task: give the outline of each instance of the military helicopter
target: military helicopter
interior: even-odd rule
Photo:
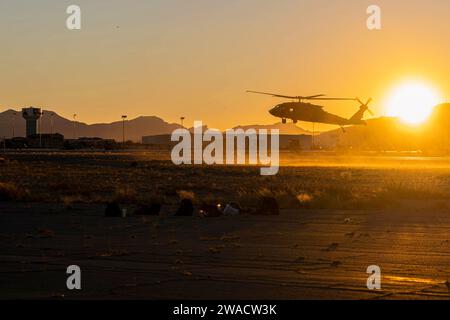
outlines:
[[[368,99],[366,103],[364,103],[358,98],[338,98],[328,97],[323,94],[308,96],[291,96],[255,91],[246,91],[249,93],[268,95],[275,97],[297,100],[299,100],[294,102],[288,102],[277,105],[270,110],[269,113],[274,116],[282,119],[282,123],[286,125],[287,119],[291,119],[295,124],[299,121],[337,125],[341,127],[345,133],[344,126],[353,125],[366,125],[366,122],[362,119],[366,111],[373,115],[368,106],[372,99]],[[316,101],[356,101],[360,103],[359,109],[351,118],[347,119],[325,111],[323,106],[315,105],[304,101]]]

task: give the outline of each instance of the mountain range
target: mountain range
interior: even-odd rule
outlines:
[[[68,139],[75,137],[97,137],[107,139],[114,139],[118,141],[122,141],[122,121],[118,121],[110,123],[87,124],[80,122],[75,122],[65,118],[52,111],[43,110],[44,114],[41,121],[43,134],[52,132],[52,124],[51,117],[46,115],[53,114],[53,132],[61,133]],[[168,134],[182,126],[178,124],[165,122],[163,119],[153,116],[142,116],[134,119],[125,121],[126,131],[126,139],[137,142],[141,141],[142,136],[149,135]],[[0,137],[12,137],[12,126],[14,113],[16,113],[14,124],[15,136],[25,136],[25,121],[22,117],[21,112],[10,110],[0,113]]]
[[[429,119],[424,123],[416,127],[406,125],[397,118],[385,117],[367,120],[367,126],[353,126],[345,128],[345,133],[341,128],[321,133],[315,139],[316,145],[326,149],[347,149],[368,150],[391,151],[415,151],[420,150],[434,152],[450,152],[450,103],[437,105]]]
[[[435,107],[433,113],[426,123],[418,127],[408,127],[396,118],[383,117],[367,120],[367,126],[354,126],[346,127],[345,131],[339,128],[329,131],[317,133],[314,140],[315,145],[327,149],[384,150],[417,150],[450,151],[450,104],[442,104]],[[122,121],[97,124],[88,124],[80,122],[74,122],[51,111],[44,111],[42,122],[43,133],[51,132],[51,122],[50,117],[45,115],[53,113],[53,132],[61,133],[67,138],[73,138],[74,134],[78,137],[96,137],[108,139],[122,140]],[[143,116],[126,121],[126,139],[140,143],[142,136],[169,134],[182,126],[175,123],[169,123],[156,116]],[[8,110],[0,114],[0,137],[12,137],[13,118],[15,111],[15,136],[25,136],[25,121],[22,117],[20,111]],[[259,129],[279,129],[281,134],[311,134],[311,132],[303,129],[292,123],[284,124],[276,123],[272,125],[241,125],[234,127],[246,130],[250,128]]]
[[[89,124],[73,121],[65,118],[52,111],[44,110],[42,120],[42,133],[48,133],[52,132],[52,124],[51,117],[47,115],[53,114],[53,132],[57,132],[63,135],[68,139],[75,137],[97,137],[107,139],[114,139],[118,141],[122,141],[122,121],[109,123]],[[182,128],[181,124],[169,123],[158,117],[154,116],[142,116],[137,118],[125,121],[126,131],[126,139],[137,142],[141,141],[142,136],[146,136],[168,134],[172,133],[175,129]],[[22,117],[20,111],[15,111],[11,109],[0,113],[0,137],[11,137],[13,130],[13,121],[14,125],[15,136],[25,136],[25,121]],[[284,125],[280,123],[270,125],[258,125],[238,126],[235,128],[241,128],[245,130],[249,128],[260,129],[279,129],[281,134],[309,134],[311,133],[291,123]]]

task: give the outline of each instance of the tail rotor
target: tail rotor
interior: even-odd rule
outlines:
[[[369,104],[374,100],[371,98],[369,98],[366,103],[363,102],[358,98],[355,99],[361,104],[360,109],[365,111],[369,112],[370,115],[374,116],[374,112],[369,108]]]

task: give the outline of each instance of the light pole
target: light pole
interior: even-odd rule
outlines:
[[[54,113],[52,113],[50,114],[51,128],[51,135],[53,135],[54,131]]]
[[[76,120],[77,114],[73,114],[73,138],[75,141],[76,137]]]
[[[44,114],[44,112],[42,112],[40,113],[39,124],[39,145],[41,149],[42,147],[42,118]]]
[[[123,129],[122,127],[123,131],[122,129],[123,133],[122,131],[123,135],[123,149],[125,149],[125,120],[127,117],[127,115],[122,115],[122,121],[123,127],[122,125]]]
[[[180,117],[181,126],[184,127],[183,124],[183,123],[185,119],[185,117]]]
[[[16,137],[15,136],[15,120],[17,113],[15,112],[13,112],[12,119],[12,138]]]

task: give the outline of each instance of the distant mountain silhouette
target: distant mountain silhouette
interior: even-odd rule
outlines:
[[[418,150],[436,152],[446,152],[450,151],[450,104],[442,104],[435,107],[432,114],[426,123],[417,127],[408,126],[404,124],[396,118],[389,118],[385,117],[369,120],[367,122],[367,126],[354,126],[345,128],[345,133],[340,129],[325,132],[315,137],[316,144],[324,148],[337,149],[341,148],[346,149],[366,150],[397,151]]]
[[[427,123],[416,128],[406,126],[396,118],[385,117],[367,120],[367,126],[350,126],[345,129],[345,133],[339,128],[329,131],[316,134],[315,144],[326,149],[378,150],[382,151],[401,150],[420,150],[436,152],[450,152],[450,104],[442,104],[435,107],[432,115]],[[170,134],[174,130],[182,127],[178,124],[165,122],[164,120],[155,116],[144,116],[126,121],[126,139],[139,142],[143,136]],[[122,141],[122,121],[90,125],[80,122],[76,123],[76,137],[97,137]],[[292,123],[285,124],[277,123],[272,125],[248,125],[234,127],[246,130],[250,128],[257,129],[279,129],[281,134],[311,134],[311,132],[303,129]],[[68,139],[73,137],[74,129],[73,122],[54,113],[54,132],[60,132]],[[12,121],[14,110],[8,110],[0,114],[0,137],[12,137]],[[25,136],[25,121],[22,117],[21,112],[17,111],[15,130],[15,136]],[[43,133],[50,132],[50,111],[45,111],[42,120]]]
[[[181,128],[181,125],[167,122],[160,118],[155,116],[142,116],[134,119],[125,121],[126,131],[126,139],[138,142],[141,141],[142,136],[169,134],[176,129]],[[76,137],[98,137],[108,139],[122,140],[122,120],[110,123],[87,124],[80,122],[76,122]],[[63,134],[67,140],[74,137],[74,122],[59,115],[53,111],[44,110],[44,115],[42,118],[42,132],[47,133],[51,132],[51,125],[50,114],[53,113],[53,132],[57,132]],[[23,119],[20,111],[8,110],[0,113],[0,137],[12,137],[12,125],[13,113],[16,112],[15,123],[15,136],[25,136],[25,120]],[[279,129],[281,134],[310,134],[310,132],[298,127],[292,123],[285,124],[277,123],[273,125],[259,125],[239,126],[235,128],[241,128],[245,130],[251,128],[258,129]],[[205,125],[202,130],[209,128]],[[193,127],[188,130],[192,131]]]
[[[417,150],[418,146],[417,139],[413,136],[417,134],[413,131],[406,130],[404,125],[396,118],[383,117],[367,120],[367,126],[351,126],[345,128],[345,133],[341,128],[323,133],[315,137],[315,143],[320,146],[326,149],[333,149],[337,148],[361,150]]]
[[[431,151],[436,151],[441,152],[450,153],[450,103],[444,103],[436,106],[431,116],[424,129],[425,133],[422,137],[421,144],[424,149]]]
[[[0,113],[0,137],[8,137],[8,138],[12,136],[12,121],[14,112],[16,112],[17,113],[15,123],[16,123],[15,130],[15,135],[18,136],[24,136],[25,134],[25,122],[22,117],[20,113],[11,109],[10,109]]]
[[[280,122],[281,123],[277,123],[270,125],[244,125],[246,126],[241,125],[231,128],[234,129],[241,129],[243,130],[254,129],[257,131],[262,129],[271,130],[278,129],[280,134],[290,135],[294,135],[311,134],[311,132],[305,130],[299,127],[292,123],[283,124]],[[203,131],[204,131],[210,128],[206,125],[203,126]],[[193,132],[194,128],[190,128],[189,131]]]
[[[126,139],[138,142],[141,141],[142,136],[149,135],[167,134],[178,128],[182,127],[178,124],[170,123],[166,122],[160,118],[153,116],[144,116],[125,121],[126,131]],[[98,137],[108,139],[114,139],[118,141],[122,141],[122,121],[116,121],[118,122],[93,124],[89,125],[81,122],[76,122],[76,137]],[[53,120],[54,131],[63,134],[67,140],[74,137],[74,122],[58,115],[54,112],[44,110],[44,115],[42,119],[42,133],[49,133],[51,130],[51,125],[50,114],[54,113]],[[12,137],[12,121],[14,110],[8,110],[0,114],[0,136]],[[17,113],[15,123],[15,136],[25,136],[25,121],[22,117],[21,112],[15,111]]]

